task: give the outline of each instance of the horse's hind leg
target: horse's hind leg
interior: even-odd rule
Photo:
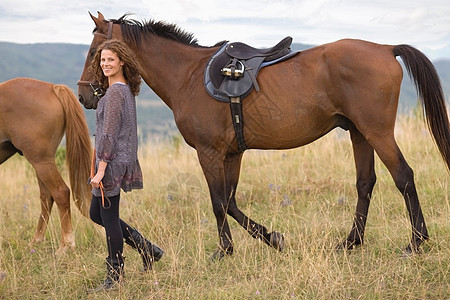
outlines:
[[[13,145],[11,142],[7,141],[7,142],[0,143],[0,164],[2,164],[4,162],[13,155],[18,152],[19,152]]]
[[[33,165],[39,178],[48,190],[57,206],[59,211],[61,230],[61,239],[59,248],[56,253],[59,254],[64,253],[67,249],[76,247],[72,229],[70,207],[70,191],[69,189],[63,180],[53,160],[43,163],[35,163]]]
[[[374,150],[372,147],[356,128],[352,127],[350,130],[357,176],[356,186],[357,190],[358,199],[352,228],[346,240],[341,243],[336,247],[339,249],[351,249],[358,245],[363,243],[365,227],[372,193],[376,181],[376,177],[374,167]]]
[[[419,248],[422,242],[428,239],[428,233],[420,205],[414,181],[414,176],[413,171],[407,163],[402,154],[393,136],[383,137],[379,139],[374,139],[371,143],[374,147],[378,155],[389,171],[394,181],[397,188],[402,194],[404,198],[412,227],[412,236],[410,244],[406,247],[406,253],[419,252]]]
[[[49,191],[40,179],[38,175],[37,177],[40,191],[41,208],[41,212],[38,223],[36,231],[32,241],[38,243],[43,241],[45,237],[45,234],[49,220],[54,200],[51,195]]]
[[[267,244],[281,251],[284,249],[284,236],[277,232],[268,232],[267,228],[247,217],[237,206],[235,198],[235,195],[240,173],[242,154],[231,154],[226,156],[225,165],[226,195],[228,195],[227,213],[231,216],[254,238],[259,238]]]

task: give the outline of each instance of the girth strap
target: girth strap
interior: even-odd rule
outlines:
[[[237,140],[238,148],[238,149],[240,153],[246,150],[247,148],[246,144],[245,143],[243,130],[244,126],[242,108],[242,103],[240,99],[240,97],[231,97],[230,100],[230,105],[233,125]]]

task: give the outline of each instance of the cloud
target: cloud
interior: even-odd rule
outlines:
[[[258,0],[243,1],[239,0],[137,0],[133,1],[111,0],[107,2],[96,0],[61,1],[57,0],[2,0],[0,4],[0,40],[24,43],[46,42],[90,43],[93,23],[88,14],[100,11],[108,18],[118,18],[128,12],[136,13],[132,18],[139,20],[161,20],[176,24],[182,29],[192,33],[204,45],[211,45],[221,40],[243,41],[256,46],[270,46],[286,35],[293,36],[296,43],[321,44],[344,38],[358,38],[376,42],[393,44],[408,43],[420,48],[437,49],[450,45],[450,37],[448,29],[450,25],[450,5],[447,0],[430,0],[425,3],[421,0],[374,0],[369,2],[349,0]]]

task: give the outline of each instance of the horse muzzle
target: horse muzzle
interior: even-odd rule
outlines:
[[[78,84],[78,88],[79,102],[87,109],[96,109],[97,107],[98,102],[103,95],[104,95],[104,91],[102,90],[100,86],[97,82],[83,81],[78,81],[77,86]]]

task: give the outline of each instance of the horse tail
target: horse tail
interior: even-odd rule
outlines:
[[[92,150],[88,127],[86,121],[82,108],[73,92],[67,86],[61,85],[54,85],[53,90],[62,105],[65,114],[66,154],[66,160],[68,165],[70,182],[73,199],[80,212],[88,218],[91,198],[91,189],[87,182],[90,175],[90,163]]]
[[[433,136],[442,157],[447,164],[448,169],[450,170],[450,129],[444,95],[438,75],[431,61],[420,51],[408,45],[398,45],[393,48],[393,56],[400,56],[406,67],[407,72],[414,82],[420,98],[423,112],[426,117],[428,127]]]

